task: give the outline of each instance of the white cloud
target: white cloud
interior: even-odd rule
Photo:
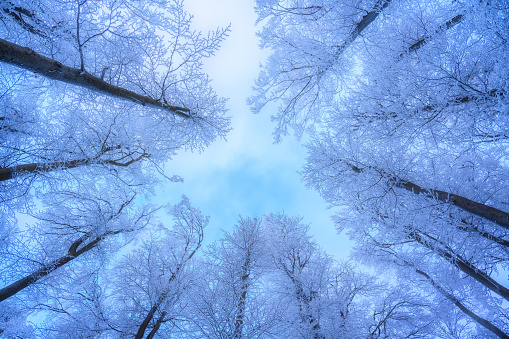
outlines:
[[[195,29],[210,30],[232,23],[232,32],[216,55],[205,63],[206,70],[212,79],[212,85],[219,95],[229,97],[228,107],[233,118],[233,130],[227,137],[228,141],[220,140],[215,142],[201,154],[193,153],[178,154],[166,167],[167,175],[179,174],[186,180],[183,184],[168,184],[158,194],[158,200],[166,202],[177,202],[181,194],[185,194],[206,214],[211,216],[211,224],[206,233],[208,243],[221,234],[218,230],[231,228],[239,215],[248,216],[259,215],[269,212],[285,211],[288,215],[301,215],[306,223],[311,223],[311,232],[319,244],[329,253],[338,256],[346,256],[348,248],[342,236],[338,236],[329,218],[331,212],[326,210],[325,204],[315,191],[306,190],[297,173],[305,161],[305,150],[294,140],[289,138],[274,146],[272,136],[273,125],[270,121],[270,108],[257,115],[253,115],[245,103],[259,71],[259,65],[266,53],[259,50],[254,26],[256,19],[252,1],[221,0],[217,1],[187,0],[186,9],[194,15]]]

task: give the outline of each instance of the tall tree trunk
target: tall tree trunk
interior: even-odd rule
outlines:
[[[142,339],[148,326],[150,322],[154,317],[155,313],[166,299],[171,290],[169,285],[158,297],[156,301],[149,311],[141,324],[138,329],[135,339]],[[169,284],[178,277],[177,276],[185,263],[193,257],[200,247],[203,239],[203,233],[200,233],[199,240],[196,246],[188,256],[184,262],[178,265],[174,272],[172,274],[168,281],[168,285]],[[164,310],[161,314],[166,314]]]
[[[299,310],[302,318],[310,324],[313,331],[313,339],[323,339],[324,337],[320,335],[321,326],[318,320],[313,315],[311,311],[310,303],[312,299],[312,296],[309,296],[305,293],[301,282],[296,279],[291,271],[287,267],[283,265],[282,267],[285,272],[292,282],[294,286],[297,300],[299,303]]]
[[[476,280],[495,293],[509,301],[509,290],[471,263],[459,255],[452,253],[444,248],[437,246],[430,241],[423,239],[420,234],[414,232],[409,234],[409,238],[416,241],[434,252],[441,257],[445,259],[469,276]],[[434,239],[431,241],[441,244],[438,240]]]
[[[146,339],[153,339],[153,338],[160,327],[162,322],[164,321],[164,317],[166,316],[167,312],[165,311],[163,311],[157,321],[153,328],[148,335]]]
[[[242,267],[241,288],[241,294],[238,301],[237,305],[237,309],[235,317],[235,326],[233,338],[240,339],[242,336],[243,327],[244,323],[244,314],[246,306],[247,292],[249,285],[249,273],[250,259],[250,255],[248,254]]]
[[[61,162],[41,163],[33,163],[14,166],[6,168],[0,168],[0,181],[5,181],[14,178],[15,174],[31,173],[44,172],[49,172],[58,168],[64,168],[68,169],[77,167],[89,164],[91,161],[91,159],[80,159],[76,160],[66,161]]]
[[[66,66],[55,60],[48,58],[37,53],[29,48],[20,46],[0,38],[0,60],[34,72],[39,73],[49,78],[65,82],[90,89],[113,96],[138,102],[144,105],[150,105],[168,110],[176,114],[186,118],[190,117],[190,110],[186,108],[167,104],[156,100],[150,97],[139,94],[127,89],[109,84],[103,80],[84,71]]]
[[[431,284],[434,287],[443,295],[452,302],[464,313],[474,320],[478,324],[490,331],[499,337],[505,339],[509,339],[509,335],[505,333],[491,322],[479,316],[465,306],[453,295],[448,292],[434,281],[427,273],[418,269],[415,269],[417,273],[425,277]],[[411,266],[408,262],[407,264]]]
[[[452,204],[461,209],[495,223],[509,230],[509,213],[500,210],[481,203],[476,202],[462,196],[444,191],[432,189],[427,189],[409,181],[393,176],[382,170],[372,167],[366,167],[377,171],[396,187],[405,189],[415,194],[424,196],[441,201]],[[360,168],[347,162],[348,166],[357,173],[363,172],[365,168]]]
[[[338,49],[335,54],[335,59],[351,44],[355,41],[358,36],[360,36],[363,31],[376,19],[389,4],[393,0],[378,0],[372,10],[363,16],[363,18],[357,24],[352,32],[351,32],[349,37],[343,43]]]
[[[161,293],[158,297],[156,301],[149,311],[141,324],[138,329],[135,339],[142,339],[148,326],[150,322],[153,318],[156,312],[162,304],[166,299],[170,291],[169,287]],[[175,280],[179,271],[179,266],[174,274],[173,272],[170,278],[169,277],[168,284]],[[166,314],[164,310],[161,315]],[[159,329],[160,323],[158,327]]]
[[[459,14],[454,17],[438,27],[434,32],[433,34],[427,34],[425,35],[409,47],[406,53],[408,53],[416,51],[419,49],[430,40],[433,36],[434,35],[445,31],[455,26],[461,22],[464,18],[464,14]],[[402,57],[406,54],[401,52],[400,57]]]
[[[105,153],[101,153],[96,157],[85,159],[78,159],[66,161],[45,163],[35,163],[19,165],[6,168],[0,168],[0,181],[5,181],[14,178],[15,174],[46,172],[52,171],[56,169],[69,169],[92,164],[107,164],[115,166],[127,167],[133,163],[150,156],[148,154],[144,153],[137,157],[123,163],[115,160],[98,160],[99,157]]]
[[[74,242],[70,247],[67,254],[45,265],[34,272],[1,289],[0,290],[0,302],[12,296],[56,270],[71,261],[95,247],[106,235],[100,237],[96,237],[78,250],[76,249],[84,242],[84,236]],[[112,232],[108,234],[115,234],[119,232]]]
[[[353,30],[347,38],[338,48],[331,59],[330,66],[325,69],[324,71],[328,69],[340,56],[361,34],[382,12],[389,4],[393,0],[378,0],[374,6],[371,11],[364,15],[362,19],[356,24]]]

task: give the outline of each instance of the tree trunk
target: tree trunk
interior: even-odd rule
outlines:
[[[168,287],[166,290],[159,295],[156,301],[149,311],[148,313],[139,327],[137,333],[135,337],[135,339],[142,339],[147,328],[150,322],[153,318],[155,314],[155,313],[164,301],[168,295],[170,291]],[[176,277],[176,273],[173,273],[169,279],[168,283],[171,283]],[[165,313],[166,312],[162,312],[162,314]],[[159,323],[158,327],[158,329],[160,325]],[[177,271],[178,273],[178,268]]]
[[[165,315],[166,317],[167,312],[165,311],[163,312],[162,312],[160,317],[158,319],[155,325],[149,334],[146,339],[153,339],[154,336],[160,327],[161,324],[164,320]]]
[[[415,194],[420,194],[430,198],[445,202],[450,203],[461,209],[495,223],[509,230],[509,213],[497,209],[455,194],[443,191],[431,189],[426,189],[406,180],[393,176],[382,170],[372,167],[368,167],[378,172],[386,178],[397,187],[405,189]],[[359,168],[354,165],[347,163],[348,166],[358,173],[364,172],[364,168]]]
[[[357,24],[354,29],[349,36],[338,49],[334,55],[334,59],[338,58],[341,53],[352,43],[353,43],[360,34],[375,20],[378,16],[389,4],[393,0],[378,0],[372,10],[365,15]]]
[[[150,155],[144,153],[137,157],[123,163],[113,160],[98,160],[99,157],[105,153],[103,152],[96,157],[85,159],[79,159],[67,161],[46,163],[36,163],[26,164],[5,168],[0,168],[0,181],[5,181],[13,178],[16,173],[22,174],[26,173],[49,172],[61,168],[69,169],[92,164],[107,164],[117,166],[126,167]]]
[[[87,165],[90,161],[90,159],[80,159],[78,160],[74,160],[62,162],[42,163],[35,163],[19,165],[6,168],[0,168],[0,181],[5,181],[13,178],[16,173],[25,173],[48,172],[58,168],[64,168],[68,169],[73,168],[84,165]]]
[[[186,108],[166,104],[147,96],[144,96],[124,88],[112,85],[84,71],[66,66],[55,60],[48,58],[37,53],[29,48],[20,46],[0,38],[0,60],[34,72],[39,73],[49,78],[69,83],[75,85],[87,88],[116,97],[131,100],[146,105],[146,104],[165,109],[186,118],[190,118],[190,110]]]
[[[74,242],[70,247],[67,254],[59,258],[54,260],[50,263],[45,265],[34,272],[1,289],[0,290],[0,302],[10,297],[11,297],[25,288],[36,282],[40,279],[48,275],[60,267],[66,264],[86,252],[95,247],[104,237],[97,237],[79,250],[76,249],[83,243],[84,238],[82,237]]]
[[[426,273],[418,269],[415,269],[417,273],[423,276],[428,279],[432,286],[433,286],[443,295],[448,299],[454,303],[460,310],[471,318],[477,323],[493,333],[499,337],[505,339],[509,339],[509,335],[504,332],[489,321],[479,316],[470,310],[466,307],[455,297],[440,286]]]
[[[414,232],[409,235],[409,238],[414,240],[431,250],[441,257],[445,259],[469,276],[476,280],[495,293],[509,301],[509,290],[500,284],[484,272],[478,269],[477,267],[460,256],[452,253],[431,243],[423,239],[420,235]],[[435,242],[439,242],[438,240],[434,240]]]
[[[463,20],[464,16],[463,14],[458,14],[444,24],[440,25],[435,31],[434,34],[429,34],[428,34],[424,36],[416,42],[409,47],[406,53],[408,53],[416,51],[419,49],[433,37],[433,35],[436,34],[443,32],[455,26]],[[400,57],[402,57],[406,54],[401,52]]]
[[[235,317],[235,326],[233,338],[239,339],[242,337],[242,333],[244,322],[244,315],[246,304],[247,292],[249,285],[248,278],[249,280],[249,275],[250,255],[248,254],[244,263],[243,268],[241,280],[242,285],[241,288],[241,295],[237,304],[237,311]]]

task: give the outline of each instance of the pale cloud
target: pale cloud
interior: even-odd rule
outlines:
[[[209,243],[218,237],[221,229],[226,230],[232,227],[239,215],[250,216],[283,211],[290,215],[304,216],[304,222],[311,224],[311,233],[319,244],[329,253],[339,257],[345,257],[349,248],[344,235],[338,236],[329,217],[332,212],[327,210],[325,204],[316,192],[306,189],[297,172],[305,162],[305,151],[299,143],[291,138],[287,138],[277,145],[273,144],[272,131],[274,127],[270,120],[271,110],[269,106],[258,115],[251,114],[245,99],[250,95],[260,64],[268,53],[259,50],[255,24],[256,16],[253,9],[254,3],[249,1],[221,0],[217,1],[189,0],[185,4],[188,11],[194,16],[195,28],[199,30],[211,30],[231,24],[232,32],[215,56],[205,62],[205,67],[212,80],[212,85],[219,95],[230,98],[227,105],[231,116],[233,130],[227,135],[227,141],[218,140],[201,153],[181,153],[165,166],[167,174],[184,176],[184,184],[165,184],[157,194],[157,200],[163,202],[178,202],[180,195],[185,194],[206,214],[211,216],[211,223],[205,235]]]

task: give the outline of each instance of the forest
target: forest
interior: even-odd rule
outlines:
[[[236,27],[227,26],[204,32],[196,30],[183,0],[1,0],[0,5],[0,338],[224,338],[380,339],[385,338],[509,338],[509,2],[501,0],[254,0],[259,45],[267,54],[256,79],[249,79],[253,94],[246,99],[252,114],[271,114],[274,145],[293,137],[306,149],[307,159],[298,171],[304,186],[317,192],[329,207],[336,232],[347,235],[354,245],[348,257],[339,260],[324,250],[311,234],[303,216],[267,210],[263,215],[240,215],[234,225],[226,225],[215,240],[205,237],[211,218],[186,196],[162,204],[154,196],[162,185],[177,185],[186,178],[173,174],[170,165],[177,154],[204,151],[219,140],[226,140],[234,127],[226,99],[217,93],[204,65],[225,43]]]

